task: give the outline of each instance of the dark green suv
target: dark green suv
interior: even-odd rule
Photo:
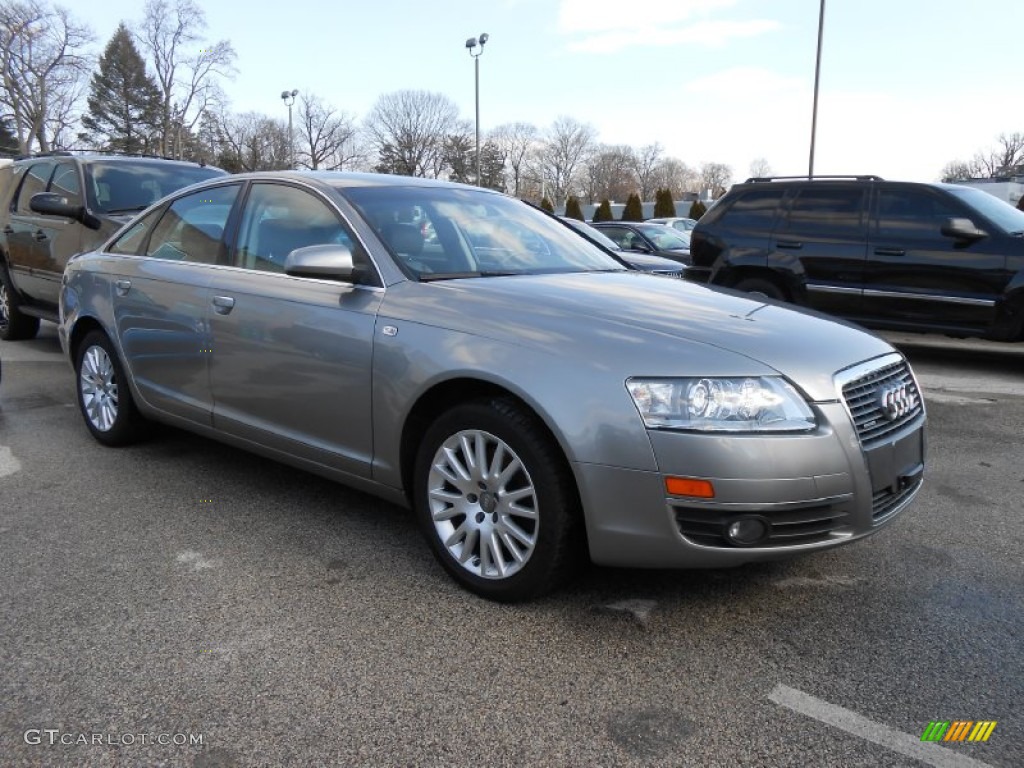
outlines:
[[[691,239],[692,268],[686,273],[689,279],[721,285],[803,305],[852,320],[870,327],[1012,341],[1024,339],[1024,213],[980,189],[954,185],[887,181],[875,176],[751,179],[735,186],[699,220]]]
[[[186,186],[226,173],[222,170],[189,162],[147,157],[121,156],[96,153],[84,154],[56,153],[19,159],[0,169],[0,339],[9,340],[34,338],[41,319],[58,321],[58,298],[63,269],[71,255],[90,250],[105,241],[132,216],[163,197]]]

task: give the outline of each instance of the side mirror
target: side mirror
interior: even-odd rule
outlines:
[[[645,253],[649,253],[652,249],[647,244],[647,243],[639,238],[633,238],[629,243],[628,250]]]
[[[101,222],[94,216],[88,213],[83,205],[71,205],[66,198],[56,193],[44,193],[33,194],[29,202],[29,206],[32,211],[45,215],[60,216],[78,221],[89,228],[96,230],[100,228]]]
[[[965,218],[951,218],[946,219],[941,229],[941,234],[959,241],[966,241],[971,242],[982,239],[988,236],[987,232],[977,227],[971,219]]]
[[[284,271],[287,275],[328,279],[333,279],[345,282],[352,282],[355,270],[351,252],[346,246],[335,244],[325,244],[298,248],[290,252],[285,260]]]

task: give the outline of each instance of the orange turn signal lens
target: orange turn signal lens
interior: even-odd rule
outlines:
[[[715,495],[714,488],[711,482],[703,479],[672,477],[665,478],[665,485],[667,493],[674,496],[686,496],[704,498],[714,498]]]

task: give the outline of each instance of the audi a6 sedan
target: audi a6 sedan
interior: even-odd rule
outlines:
[[[874,534],[905,508],[921,486],[924,457],[924,404],[908,362],[883,340],[838,322],[736,293],[627,269],[610,254],[547,215],[500,193],[437,181],[375,175],[282,172],[223,177],[184,190],[149,207],[99,248],[69,261],[62,284],[60,340],[75,370],[79,405],[87,428],[103,445],[121,445],[141,436],[147,421],[166,422],[331,478],[411,508],[438,562],[464,587],[489,599],[526,600],[562,583],[586,559],[610,566],[714,568],[823,550]]]

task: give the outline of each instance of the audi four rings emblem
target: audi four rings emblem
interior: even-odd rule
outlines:
[[[897,387],[890,388],[882,391],[879,403],[884,414],[891,421],[895,421],[913,410],[918,402],[918,395],[904,384]]]

